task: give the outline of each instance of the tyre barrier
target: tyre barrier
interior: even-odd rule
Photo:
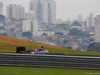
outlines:
[[[100,69],[100,57],[83,56],[70,56],[58,55],[60,56],[56,55],[39,55],[25,54],[9,53],[0,53],[0,66],[22,66],[37,67],[48,67],[63,68],[70,68],[85,69]]]

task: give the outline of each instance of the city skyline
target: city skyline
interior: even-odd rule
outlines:
[[[61,19],[60,18],[64,20],[70,19],[73,20],[78,18],[76,17],[80,14],[82,14],[84,20],[85,19],[86,19],[89,14],[92,13],[95,15],[93,16],[99,15],[99,9],[100,5],[99,4],[100,0],[91,0],[93,1],[89,0],[74,0],[76,1],[70,0],[62,0],[64,1],[59,0],[55,0],[57,5],[57,12],[56,10],[57,14],[57,19]],[[25,1],[23,0],[8,0],[10,1],[6,0],[0,0],[0,3],[1,1],[4,5],[4,9],[5,8],[10,4],[20,4],[26,8],[26,12],[27,12],[29,8],[29,4],[30,0]],[[4,12],[5,14],[5,11]]]

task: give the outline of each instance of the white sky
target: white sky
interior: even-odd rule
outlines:
[[[57,8],[56,6],[57,10],[56,11],[57,15],[57,19],[61,18],[61,19],[65,20],[70,19],[72,20],[77,19],[77,15],[80,14],[82,14],[84,19],[90,14],[88,13],[92,13],[95,15],[93,16],[100,15],[100,0],[55,0],[56,2]],[[0,2],[3,2],[4,4],[4,9],[5,11],[5,7],[8,5],[13,3],[14,4],[20,4],[26,8],[26,11],[28,11],[29,5],[29,1],[31,0],[0,0]]]

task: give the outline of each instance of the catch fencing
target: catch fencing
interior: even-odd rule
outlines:
[[[71,68],[86,69],[100,69],[100,57],[86,56],[73,56],[57,55],[40,55],[24,54],[8,53],[0,53],[0,66],[22,66],[37,67],[48,67],[63,68]]]

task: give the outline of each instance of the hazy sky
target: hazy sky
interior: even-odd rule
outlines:
[[[56,10],[57,15],[57,19],[61,18],[61,19],[65,20],[69,19],[74,20],[72,19],[77,19],[77,15],[80,14],[82,14],[84,19],[90,14],[88,13],[92,13],[95,15],[93,16],[100,15],[100,0],[55,0],[56,2],[57,7],[56,5],[57,11]],[[20,5],[25,6],[26,10],[27,11],[29,7],[29,1],[31,0],[0,0],[0,2],[3,2],[4,4],[4,8],[9,4],[13,4],[11,3],[16,4],[22,4]]]

